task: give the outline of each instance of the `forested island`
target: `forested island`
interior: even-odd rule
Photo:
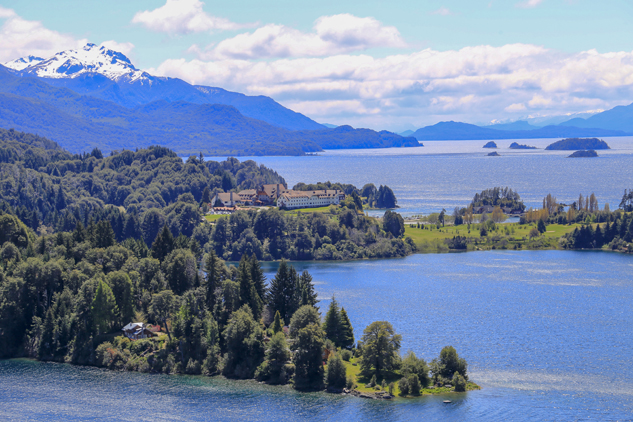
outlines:
[[[514,142],[510,144],[509,148],[512,149],[537,149],[537,148],[533,146],[529,146],[524,144],[519,144],[516,142]]]
[[[593,150],[579,150],[581,151],[576,151],[567,157],[570,158],[589,158],[598,157],[597,151]]]
[[[493,141],[489,141],[482,147],[485,148],[497,148],[497,144]]]
[[[549,150],[594,150],[611,149],[606,142],[597,138],[567,138],[553,143],[549,145],[544,149]]]

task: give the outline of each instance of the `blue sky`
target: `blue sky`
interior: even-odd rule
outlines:
[[[559,0],[331,1],[269,1],[233,0],[229,2],[191,0],[57,1],[0,0],[0,61],[4,62],[30,53],[45,55],[89,41],[97,44],[108,42],[128,55],[138,67],[156,74],[179,77],[193,83],[223,87],[251,95],[264,94],[321,122],[397,130],[413,128],[443,120],[459,120],[477,123],[598,110],[633,102],[633,24],[633,2],[621,0]]]

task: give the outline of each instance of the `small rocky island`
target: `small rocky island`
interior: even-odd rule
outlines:
[[[487,156],[500,156],[500,154],[498,154],[495,150],[494,152],[488,153]]]
[[[483,148],[497,148],[497,144],[494,141],[490,141],[484,145]]]
[[[580,151],[575,151],[575,152],[568,156],[568,158],[587,158],[598,157],[597,151],[593,150],[578,150]]]
[[[549,150],[598,150],[611,149],[606,142],[597,138],[568,138],[552,143],[544,149]]]
[[[522,144],[518,144],[517,142],[513,142],[509,147],[511,149],[538,149],[535,147]]]

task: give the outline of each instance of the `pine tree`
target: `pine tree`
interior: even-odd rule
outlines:
[[[312,276],[305,270],[304,270],[299,278],[299,288],[301,299],[301,306],[306,305],[315,306],[318,302],[317,298],[317,294],[314,289],[313,280]]]
[[[250,261],[246,255],[243,255],[238,267],[238,275],[237,280],[240,287],[240,305],[248,305],[252,311],[254,319],[257,321],[261,316],[263,304],[261,299],[258,294],[252,280],[251,275]]]
[[[220,261],[214,251],[212,249],[206,257],[205,266],[206,275],[205,282],[206,299],[207,309],[212,313],[216,302],[215,292],[218,287],[220,282],[220,276],[218,268]]]
[[[259,296],[261,300],[265,303],[266,297],[266,278],[259,262],[255,254],[253,254],[250,261],[251,275],[252,281]]]
[[[169,255],[173,251],[174,245],[174,239],[172,234],[167,225],[164,225],[162,231],[156,238],[152,246],[152,256],[162,262],[168,254]]]
[[[92,302],[91,308],[94,326],[98,333],[103,333],[108,332],[116,318],[118,311],[115,298],[113,293],[109,286],[102,280],[100,280],[96,290],[94,298]]]
[[[353,328],[350,321],[346,311],[343,307],[340,312],[340,333],[338,343],[337,345],[342,348],[351,349],[354,344],[354,339]]]
[[[296,288],[296,272],[293,267],[288,265],[286,261],[282,260],[276,275],[271,282],[268,296],[269,298],[268,302],[273,311],[279,311],[281,316],[285,321],[289,321],[298,307],[297,293]]]
[[[325,333],[326,338],[332,341],[335,345],[339,346],[338,342],[341,334],[341,324],[340,311],[337,302],[333,296],[325,317],[323,325],[323,329]]]
[[[282,331],[284,324],[281,318],[279,311],[278,310],[275,314],[274,321],[272,326],[272,330],[275,334]]]
[[[56,196],[56,209],[59,210],[65,209],[67,205],[65,195],[61,185],[60,183],[59,189]]]

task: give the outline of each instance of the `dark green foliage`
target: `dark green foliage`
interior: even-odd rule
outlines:
[[[228,377],[243,378],[253,378],[256,369],[262,361],[265,353],[263,343],[263,332],[260,326],[253,318],[251,310],[245,305],[233,313],[223,333],[226,344],[226,353],[224,357],[224,363],[223,374]]]
[[[405,396],[409,394],[410,390],[410,385],[409,380],[407,377],[403,377],[398,381],[398,385],[400,392],[400,396]]]
[[[568,138],[553,143],[549,145],[544,149],[549,150],[586,150],[607,149],[611,149],[606,142],[597,138]]]
[[[399,238],[404,234],[405,230],[404,221],[401,215],[397,213],[387,210],[383,217],[383,230],[388,233],[391,233],[395,238]]]
[[[466,391],[467,383],[466,379],[458,372],[455,372],[452,379],[452,384],[457,392],[462,392]]]
[[[471,204],[475,209],[479,207],[487,205],[492,206],[508,207],[513,211],[524,211],[525,207],[518,193],[507,187],[506,188],[496,187],[491,189],[487,189],[475,195]]]
[[[174,239],[172,234],[169,228],[165,225],[160,233],[153,242],[151,250],[152,250],[152,256],[160,261],[162,261],[171,253],[174,248]]]
[[[362,357],[360,363],[361,371],[364,376],[375,375],[382,375],[390,371],[394,370],[396,365],[399,360],[397,353],[400,348],[401,336],[397,334],[390,323],[385,321],[377,321],[372,323],[364,330],[360,345],[362,349]]]
[[[545,222],[541,219],[538,220],[537,228],[539,232],[540,233],[542,234],[546,232],[547,229],[546,228]]]
[[[176,307],[176,299],[171,290],[164,290],[156,294],[152,295],[151,304],[149,308],[149,312],[151,317],[165,328],[168,335],[171,341],[171,335],[166,322],[170,318]]]
[[[350,321],[346,311],[342,307],[340,314],[340,333],[338,339],[338,346],[344,349],[351,349],[355,343],[354,339],[353,328]]]
[[[434,359],[430,366],[433,377],[436,381],[441,378],[445,380],[451,380],[456,371],[468,381],[467,368],[467,364],[465,360],[459,357],[454,347],[450,346],[446,346],[441,350],[439,359]]]
[[[276,333],[271,339],[267,348],[264,362],[257,369],[255,376],[258,380],[266,381],[271,384],[285,384],[291,374],[288,373],[286,366],[291,357],[291,353],[287,345],[284,333]]]
[[[340,311],[338,305],[338,303],[333,296],[324,319],[323,325],[323,329],[325,333],[326,338],[331,341],[337,346],[341,335],[341,324]]]
[[[410,392],[411,395],[415,395],[416,396],[420,394],[421,387],[419,379],[417,374],[410,374],[408,377],[409,386]]]
[[[346,368],[340,355],[335,353],[329,356],[327,363],[327,368],[325,374],[325,383],[327,387],[333,387],[331,388],[341,389],[345,387],[347,378]]]
[[[304,305],[297,310],[293,315],[289,325],[289,331],[291,337],[296,337],[299,331],[309,325],[314,324],[321,324],[321,319],[317,309],[310,305]]]
[[[284,324],[283,320],[281,319],[279,311],[276,311],[275,314],[274,320],[272,326],[272,330],[274,334],[276,334],[282,331]]]
[[[276,275],[271,282],[270,286],[268,304],[275,311],[279,311],[282,318],[286,321],[290,321],[292,316],[299,306],[299,302],[300,298],[297,289],[297,281],[296,272],[293,267],[288,264],[284,259],[280,264]]]
[[[252,278],[251,265],[250,259],[245,255],[243,255],[238,267],[238,272],[237,281],[240,287],[240,305],[248,305],[252,312],[256,321],[260,319],[263,306],[263,302],[256,288]]]
[[[430,370],[427,364],[423,359],[419,358],[410,350],[402,360],[401,367],[401,371],[403,375],[408,376],[416,374],[419,384],[423,389],[430,383],[429,370]]]
[[[323,351],[325,344],[325,340],[323,331],[319,324],[311,324],[298,331],[294,345],[293,344],[294,354],[293,361],[295,365],[295,372],[294,385],[297,390],[305,390],[320,389],[323,383],[323,378],[324,372],[322,363],[323,359]]]
[[[100,280],[97,287],[91,308],[95,330],[99,333],[104,333],[109,331],[117,319],[117,315],[119,311],[116,304],[116,301],[111,289],[104,281]]]
[[[378,208],[388,208],[386,209],[396,208],[397,202],[395,195],[391,189],[387,186],[383,186],[381,185],[378,190],[376,197],[375,207]]]

